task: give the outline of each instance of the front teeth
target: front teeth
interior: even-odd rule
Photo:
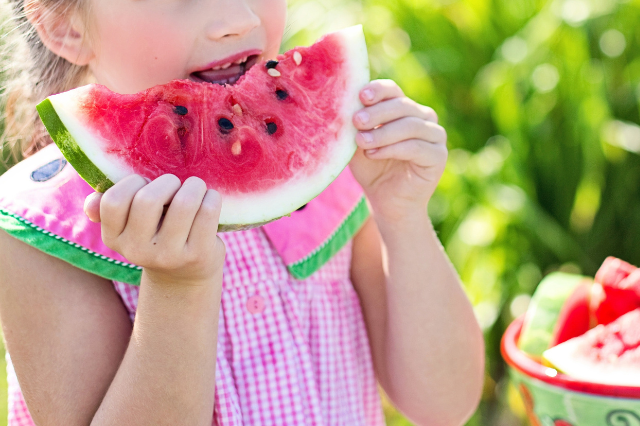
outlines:
[[[212,68],[212,70],[216,71],[218,70],[227,69],[231,66],[235,64],[241,64],[247,61],[248,57],[245,57],[238,60],[233,63],[229,63]]]

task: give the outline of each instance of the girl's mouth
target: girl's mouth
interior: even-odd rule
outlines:
[[[231,62],[219,65],[205,70],[194,72],[190,74],[190,79],[197,82],[203,82],[223,85],[228,84],[233,85],[254,65],[258,62],[259,55],[255,54],[249,56],[243,57]]]

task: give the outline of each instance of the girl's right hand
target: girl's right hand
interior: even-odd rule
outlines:
[[[222,269],[226,247],[216,234],[221,206],[221,197],[217,191],[207,190],[205,182],[196,177],[191,177],[182,184],[175,175],[166,174],[149,183],[140,175],[131,175],[120,181],[103,194],[95,193],[88,196],[85,202],[85,212],[92,221],[102,223],[102,239],[107,246],[124,256],[130,262],[143,267],[150,281],[158,285],[204,285],[211,282]],[[163,216],[165,205],[169,206]]]

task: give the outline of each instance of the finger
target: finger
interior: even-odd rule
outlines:
[[[184,183],[173,198],[167,212],[156,238],[157,242],[161,244],[176,244],[184,246],[187,240],[193,224],[194,219],[204,199],[207,189],[205,182],[201,179],[196,177],[190,177]]]
[[[447,136],[446,132],[444,128],[432,122],[427,121],[414,117],[405,117],[398,120],[388,123],[377,129],[369,131],[359,132],[356,136],[356,140],[359,146],[364,149],[370,149],[379,148],[402,141],[412,139],[419,139],[436,144],[446,144]]]
[[[222,200],[221,196],[217,191],[209,189],[206,193],[195,217],[188,237],[187,244],[189,248],[202,248],[215,243],[215,236],[217,231],[222,204]]]
[[[100,203],[103,193],[95,192],[86,197],[84,204],[83,209],[85,213],[90,220],[95,223],[100,223]]]
[[[368,158],[376,160],[384,160],[391,159],[403,161],[410,161],[421,167],[431,167],[441,165],[443,169],[448,155],[447,146],[439,144],[431,144],[421,140],[415,139],[411,139],[377,149],[370,150],[366,150],[365,154]]]
[[[384,101],[363,109],[354,115],[353,122],[355,126],[358,130],[371,130],[380,125],[394,121],[404,117],[415,117],[438,124],[438,116],[432,108],[425,106],[419,104],[407,97],[401,97]]]
[[[159,177],[138,191],[135,195],[132,202],[127,223],[123,234],[126,233],[132,238],[138,241],[150,241],[157,232],[159,223],[163,213],[163,209],[164,205],[169,204],[174,196],[181,187],[181,181],[174,175],[166,174]]]
[[[113,248],[112,245],[115,240],[125,229],[133,199],[137,192],[147,184],[147,180],[141,176],[137,175],[130,175],[121,180],[103,194],[100,200],[99,213],[101,222],[102,238],[106,245]]]
[[[404,94],[401,88],[393,80],[374,80],[366,85],[360,92],[360,99],[364,106],[368,106],[373,105],[381,101],[394,98],[403,97]]]

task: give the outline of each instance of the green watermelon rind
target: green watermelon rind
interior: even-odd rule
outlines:
[[[52,139],[64,156],[84,180],[98,192],[104,192],[115,184],[87,157],[87,156],[63,123],[49,99],[46,99],[36,106],[37,111],[41,119]]]
[[[588,279],[587,277],[559,272],[554,272],[543,279],[536,290],[526,313],[523,327],[518,342],[518,347],[526,354],[536,357],[541,357],[544,351],[549,348],[552,338],[554,328],[564,304],[567,299],[579,284]]]

